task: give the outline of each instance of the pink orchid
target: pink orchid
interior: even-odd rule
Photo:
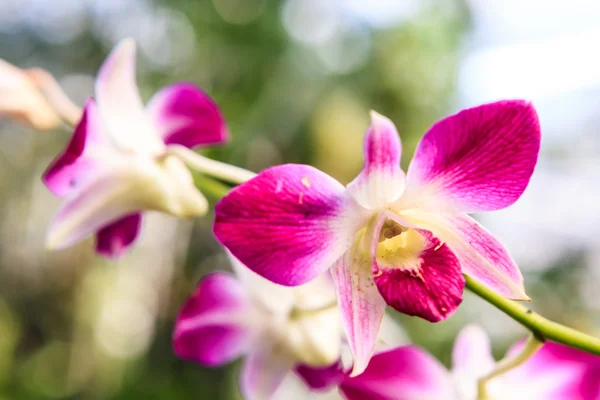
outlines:
[[[93,234],[96,234],[96,251],[104,256],[117,257],[137,238],[140,229],[142,210],[155,210],[181,217],[204,215],[208,207],[206,199],[195,187],[192,175],[180,158],[168,152],[172,148],[192,147],[223,142],[229,137],[224,120],[215,103],[205,94],[191,84],[180,83],[169,86],[158,92],[144,109],[135,80],[135,43],[131,40],[124,40],[112,52],[100,69],[95,89],[97,98],[88,100],[82,117],[67,147],[52,163],[43,176],[43,181],[53,193],[67,199],[50,226],[46,243],[49,248],[62,248],[70,246]]]
[[[499,241],[466,213],[501,209],[514,203],[524,191],[536,164],[540,143],[540,130],[536,112],[530,104],[522,101],[501,101],[462,111],[435,124],[424,136],[405,175],[400,167],[401,145],[396,128],[390,120],[373,111],[371,126],[365,137],[365,165],[359,176],[345,188],[333,178],[310,166],[288,164],[267,169],[251,180],[237,187],[217,204],[214,231],[220,242],[247,266],[266,278],[283,285],[299,285],[330,269],[336,286],[344,324],[354,359],[353,376],[364,371],[374,350],[377,334],[386,303],[401,312],[421,317],[433,322],[441,320],[452,314],[461,302],[465,273],[505,296],[515,299],[527,299],[519,269]]]
[[[307,284],[292,288],[277,285],[259,276],[232,258],[232,262],[237,278],[228,273],[220,272],[209,274],[200,281],[195,291],[182,308],[176,322],[173,338],[174,351],[179,357],[209,366],[223,365],[241,356],[245,356],[240,377],[240,386],[243,397],[248,400],[266,400],[271,398],[287,375],[293,371],[295,365],[300,364],[323,367],[339,359],[342,340],[342,328],[333,285],[329,277],[324,275]]]
[[[321,369],[302,367],[298,369],[305,382],[314,389],[320,391],[335,386],[346,400],[477,400],[477,381],[492,370],[495,364],[488,338],[481,328],[470,326],[462,330],[454,346],[452,371],[448,371],[440,362],[423,350],[415,346],[401,347],[376,354],[363,374],[353,378],[337,364]],[[488,387],[489,400],[597,400],[600,393],[600,358],[559,344],[548,342],[524,364],[490,381]],[[521,345],[515,345],[507,354],[516,353]]]

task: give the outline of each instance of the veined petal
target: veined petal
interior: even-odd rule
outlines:
[[[225,121],[217,105],[209,96],[192,84],[188,83],[177,83],[164,88],[155,94],[147,105],[147,111],[165,144],[179,144],[191,148],[202,145],[223,143],[229,139],[229,133]]]
[[[398,311],[413,316],[417,316],[432,322],[438,322],[450,316],[462,302],[462,294],[465,282],[459,262],[450,249],[427,231],[409,230],[389,239],[379,242],[379,234],[374,239],[372,245],[373,262],[375,271],[374,280],[380,292],[386,303]],[[393,244],[401,240],[406,245],[399,249],[394,249]],[[375,232],[379,232],[383,223],[383,218],[379,226]]]
[[[142,219],[140,213],[134,213],[126,216],[106,226],[99,230],[96,236],[96,252],[106,257],[113,258],[119,258],[135,240],[139,234]]]
[[[371,115],[372,121],[371,126],[365,135],[364,150],[365,163],[362,172],[346,188],[359,204],[368,209],[376,209],[384,206],[399,198],[404,189],[405,183],[405,176],[400,167],[400,160],[402,152],[400,138],[392,121],[385,117],[373,111]]]
[[[159,154],[164,148],[164,144],[146,112],[139,94],[135,77],[135,42],[131,39],[125,39],[118,44],[105,61],[98,72],[95,89],[99,110],[112,140],[121,148],[126,151]]]
[[[418,347],[412,346],[407,346],[375,354],[364,373],[358,376],[344,379],[340,385],[340,390],[348,400],[423,400],[427,399],[444,400],[454,400],[454,392],[448,372],[436,359]]]
[[[456,211],[471,212],[502,209],[514,203],[521,195],[525,189],[536,165],[540,144],[540,128],[537,115],[532,105],[524,101],[502,101],[464,110],[437,123],[429,130],[420,143],[408,170],[407,183],[407,201],[424,203],[420,191],[440,199],[427,205],[433,207],[439,206],[439,200],[449,203]],[[411,196],[417,196],[411,200]]]
[[[515,300],[531,300],[525,293],[521,272],[506,250],[498,240],[482,226],[469,216],[461,214],[436,214],[413,210],[400,212],[400,216],[406,223],[410,223],[413,227],[430,231],[436,237],[450,248],[461,264],[462,272],[476,279],[498,293]]]
[[[110,156],[117,157],[116,153],[110,151],[110,144],[104,130],[103,123],[99,117],[96,105],[93,99],[89,99],[86,104],[82,118],[76,128],[65,150],[52,162],[43,175],[42,180],[54,194],[61,197],[65,196],[91,177],[95,171],[106,167],[111,164]],[[102,159],[98,159],[99,154],[103,155]]]
[[[362,254],[354,247],[337,261],[331,271],[332,277],[336,286],[339,306],[349,346],[352,352],[354,362],[351,376],[359,375],[366,369],[373,354],[386,305],[373,280],[371,260],[368,254]]]
[[[251,325],[253,310],[242,285],[232,276],[226,273],[218,272],[207,275],[199,282],[195,291],[187,300],[177,317],[173,337],[173,348],[178,357],[210,366],[221,365],[233,360],[249,350],[255,337],[255,332],[260,328],[260,321],[255,319],[256,326]]]
[[[95,232],[129,214],[143,210],[154,210],[170,213],[176,216],[185,217],[203,214],[207,208],[207,201],[193,185],[189,171],[176,158],[168,158],[161,165],[150,161],[132,159],[113,166],[96,175],[69,197],[52,222],[47,237],[47,247],[56,249],[69,247]]]
[[[264,343],[251,352],[245,359],[243,363],[240,379],[240,386],[242,397],[246,400],[269,400],[275,393],[283,381],[287,374],[291,373],[294,363],[294,359],[274,343]]]
[[[254,178],[235,188],[215,206],[214,234],[226,248],[245,265],[267,279],[283,285],[298,285],[313,279],[331,266],[350,245],[355,233],[367,219],[366,211],[361,209],[348,195],[341,184],[322,172],[310,166],[288,164],[267,169]]]

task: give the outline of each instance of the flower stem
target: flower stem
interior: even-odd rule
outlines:
[[[204,173],[231,183],[238,184],[245,182],[256,176],[256,174],[252,172],[239,167],[213,160],[203,156],[188,148],[180,145],[169,145],[167,148],[167,154],[173,155],[181,159],[189,167],[197,171]]]
[[[495,368],[490,373],[479,379],[478,384],[478,395],[477,400],[491,400],[487,391],[487,385],[489,381],[505,373],[518,367],[523,364],[528,360],[541,348],[545,341],[543,338],[538,337],[535,333],[531,333],[527,341],[519,353],[513,356],[507,357],[497,363]]]
[[[485,286],[472,278],[465,276],[466,280],[466,287],[472,292],[502,311],[529,330],[540,340],[549,340],[596,355],[600,355],[600,339],[591,336],[547,319],[536,313],[526,307],[495,292],[489,289]]]

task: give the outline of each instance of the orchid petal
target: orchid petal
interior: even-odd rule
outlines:
[[[435,214],[412,210],[400,212],[400,217],[404,219],[405,223],[410,223],[413,227],[430,231],[436,237],[450,248],[460,262],[463,273],[470,276],[484,284],[493,290],[509,298],[516,300],[530,300],[525,293],[521,272],[504,247],[495,237],[468,215],[454,214]]]
[[[168,158],[160,165],[153,162],[143,163],[136,160],[126,160],[92,177],[81,187],[68,197],[66,202],[56,215],[49,229],[47,240],[47,247],[56,249],[69,247],[95,232],[129,214],[145,209],[167,212],[177,216],[184,217],[203,214],[207,208],[207,201],[194,186],[189,172],[178,159]]]
[[[210,366],[222,365],[237,358],[248,351],[251,347],[255,332],[260,326],[257,320],[255,329],[249,322],[252,310],[244,289],[240,282],[228,274],[219,272],[207,275],[199,282],[195,291],[187,300],[177,317],[173,337],[173,348],[178,357]]]
[[[96,252],[106,257],[113,258],[117,258],[124,254],[127,249],[136,239],[139,234],[141,225],[141,213],[134,213],[126,216],[117,221],[110,224],[100,229],[96,235]]]
[[[568,399],[579,400],[597,400],[600,395],[600,357],[553,342],[546,342],[528,361],[521,366],[505,374],[502,378],[501,386],[512,392],[522,394],[523,398],[533,399],[556,400]],[[522,347],[522,342],[509,350],[507,354],[511,355],[517,353]]]
[[[37,130],[47,130],[55,128],[61,124],[61,120],[60,116],[44,96],[36,84],[35,80],[28,73],[5,61],[0,59],[0,114],[9,116],[27,124]]]
[[[477,384],[478,380],[492,371],[496,363],[492,355],[490,341],[483,329],[475,325],[469,325],[461,330],[454,344],[452,356],[452,372],[457,390],[463,398],[475,398],[477,394]]]
[[[413,249],[402,249],[402,254],[386,260],[384,256],[380,258],[377,249],[379,245],[385,245],[386,241],[379,243],[379,238],[375,237],[372,244],[372,250],[374,265],[376,271],[374,280],[380,292],[386,303],[398,311],[408,315],[421,317],[431,322],[437,322],[445,319],[453,313],[462,301],[462,294],[465,282],[458,260],[449,248],[434,237],[429,232],[410,230],[388,240],[402,239],[412,241]],[[381,230],[382,219],[376,232]],[[383,252],[391,251],[384,248]]]
[[[316,367],[320,367],[329,365],[340,358],[341,351],[342,327],[338,308],[335,303],[331,303],[328,307],[321,309],[299,311],[290,323],[287,334],[287,339],[290,344],[290,350],[296,357],[299,362]]]
[[[274,344],[264,344],[248,354],[243,363],[240,379],[240,388],[242,395],[245,400],[267,400],[271,399],[285,378],[292,370],[294,363],[294,359],[280,349]]]
[[[135,42],[131,39],[125,39],[111,52],[99,70],[95,89],[99,110],[113,141],[124,150],[157,154],[163,149],[164,145],[158,133],[151,123],[149,116],[147,115],[140,97],[135,78]]]
[[[418,147],[408,170],[406,194],[408,198],[420,192],[438,200],[427,206],[436,207],[441,206],[440,202],[449,204],[456,211],[471,212],[502,209],[514,203],[521,195],[525,189],[536,165],[540,144],[540,128],[537,114],[531,104],[523,101],[500,101],[465,110],[436,123],[423,138]],[[421,208],[428,200],[422,198],[412,200],[421,203]]]
[[[371,112],[372,125],[366,133],[364,145],[365,161],[362,172],[346,188],[359,204],[368,209],[376,209],[386,205],[398,199],[404,189],[405,177],[403,172],[400,168],[400,160],[402,151],[399,135],[392,121],[376,112]]]
[[[412,346],[407,346],[375,354],[364,373],[356,377],[344,379],[340,385],[340,390],[348,400],[422,400],[426,399],[445,400],[454,400],[454,394],[449,374],[441,364],[433,357],[418,347]]]
[[[95,170],[105,168],[110,162],[107,157],[102,161],[94,158],[92,154],[102,151],[108,154],[109,143],[103,128],[102,122],[99,117],[96,105],[93,99],[89,99],[86,104],[83,115],[72,136],[66,148],[50,165],[43,175],[42,180],[55,195],[63,197],[74,190],[93,174]]]
[[[192,84],[184,83],[179,83],[163,88],[152,97],[147,106],[148,113],[165,144],[179,144],[191,148],[202,145],[223,143],[228,140],[229,133],[222,115],[216,103],[206,94]]]
[[[331,274],[336,286],[340,311],[348,342],[353,355],[354,363],[351,376],[359,375],[365,370],[374,352],[378,334],[386,305],[373,280],[371,265],[371,259],[366,255],[361,254],[353,248],[337,261],[331,270]]]
[[[326,367],[318,368],[303,364],[297,365],[295,371],[305,383],[308,386],[313,390],[320,391],[326,390],[333,386],[337,386],[346,376],[341,360],[339,360]]]
[[[245,265],[262,276],[276,283],[287,285],[298,285],[313,279],[331,266],[348,248],[355,233],[367,217],[347,194],[342,185],[329,176],[310,166],[288,164],[267,169],[254,178],[235,188],[216,205],[214,231],[215,235],[226,248]]]

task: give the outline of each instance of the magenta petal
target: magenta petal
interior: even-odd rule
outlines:
[[[425,135],[419,145],[408,171],[407,188],[412,190],[423,185],[448,200],[452,205],[461,211],[470,212],[501,209],[514,203],[521,195],[525,189],[536,165],[540,144],[540,128],[536,111],[530,103],[523,101],[500,101],[465,110],[438,122]]]
[[[363,170],[348,186],[348,190],[358,203],[367,208],[372,209],[384,206],[398,199],[404,188],[404,174],[400,167],[400,160],[402,151],[399,135],[391,120],[375,112],[371,112],[372,123],[365,136],[364,145],[364,154],[365,160]]]
[[[452,361],[452,371],[468,378],[473,381],[491,371],[496,363],[492,355],[492,351],[490,341],[483,329],[475,325],[469,325],[461,330],[453,346]]]
[[[135,213],[124,217],[106,226],[99,230],[96,236],[96,252],[106,257],[113,258],[120,257],[135,240],[139,233],[141,225],[141,214]]]
[[[341,184],[329,176],[310,166],[288,164],[267,169],[251,180],[235,188],[216,205],[214,231],[215,235],[225,247],[246,266],[273,282],[285,285],[297,285],[307,282],[327,270],[347,249],[354,234],[364,218],[359,212]]]
[[[155,94],[148,104],[147,110],[164,140],[165,144],[179,144],[191,148],[202,145],[223,143],[228,140],[229,135],[224,118],[217,105],[209,96],[192,84],[186,83],[177,83],[164,88]]]
[[[600,357],[553,342],[547,342],[536,354],[520,367],[506,374],[503,378],[503,384],[517,392],[526,393],[531,399],[558,400],[566,399],[573,400],[597,400],[600,395]],[[514,354],[522,347],[522,343],[509,350],[508,354]]]
[[[306,384],[308,386],[313,390],[326,390],[333,386],[337,386],[342,381],[346,375],[341,360],[340,360],[327,367],[317,368],[302,364],[296,366],[296,372]]]
[[[382,319],[385,311],[386,304],[373,281],[373,277],[370,259],[361,257],[358,251],[353,249],[340,258],[331,270],[331,274],[337,290],[338,301],[343,323],[349,346],[352,352],[354,362],[351,375],[355,376],[363,372],[367,366],[374,352]]]
[[[82,180],[87,178],[91,171],[95,168],[99,167],[99,162],[85,155],[86,149],[103,146],[107,140],[103,136],[102,129],[97,110],[96,105],[93,99],[89,99],[85,106],[83,115],[74,132],[67,146],[62,153],[57,156],[52,162],[44,173],[42,179],[46,186],[56,195],[61,197],[65,196],[81,183]]]
[[[374,356],[366,370],[360,375],[353,378],[345,378],[339,386],[342,392],[348,400],[439,400],[453,398],[453,390],[448,372],[436,359],[418,347],[412,346],[406,346],[379,353]]]
[[[400,312],[413,316],[417,316],[432,322],[438,322],[450,316],[462,302],[462,294],[465,284],[465,280],[458,260],[449,248],[427,232],[423,231],[425,243],[421,253],[412,261],[411,265],[382,266],[378,263],[374,280],[380,292],[386,303]]]
[[[247,317],[251,311],[251,306],[239,281],[227,273],[218,272],[206,276],[199,282],[195,291],[188,299],[178,315],[173,336],[173,348],[178,357],[197,362],[204,365],[212,366],[225,364],[245,353],[250,347],[253,336],[253,332],[251,328],[243,319]]]
[[[293,365],[293,361],[288,355],[281,352],[274,343],[264,343],[250,352],[243,362],[240,378],[240,389],[242,396],[245,400],[267,400],[271,398],[280,386],[287,374],[291,372]]]

